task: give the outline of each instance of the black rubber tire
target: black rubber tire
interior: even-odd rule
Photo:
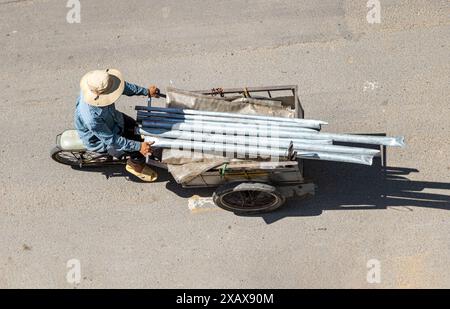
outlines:
[[[213,195],[213,200],[216,205],[224,210],[231,211],[237,214],[254,214],[270,212],[282,206],[285,202],[285,198],[275,187],[268,184],[255,182],[235,182],[229,183],[223,185],[216,190]],[[242,201],[241,206],[233,202],[233,200],[238,200]],[[258,205],[254,205],[255,202],[259,203]]]
[[[56,147],[53,148],[50,153],[51,158],[55,161],[62,164],[72,166],[79,166],[79,162],[77,161],[72,161],[64,158],[61,154],[66,153],[68,152],[66,151],[65,151],[56,146]]]
[[[108,166],[122,165],[126,164],[127,157],[126,156],[122,159],[114,159],[111,157],[102,157],[102,160],[99,159],[90,161],[86,161],[86,158],[83,159],[82,166],[80,166],[78,160],[70,160],[61,154],[68,153],[81,153],[85,156],[93,153],[88,151],[83,152],[79,152],[75,151],[74,152],[62,150],[57,146],[52,149],[50,154],[52,159],[57,162],[62,164],[71,166],[77,168],[98,168]],[[94,153],[94,154],[99,155],[95,153]]]

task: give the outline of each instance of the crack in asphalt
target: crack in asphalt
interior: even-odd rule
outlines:
[[[11,0],[4,2],[0,2],[0,5],[5,5],[17,3],[26,2],[33,2],[33,0]]]

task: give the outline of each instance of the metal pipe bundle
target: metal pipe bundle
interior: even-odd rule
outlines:
[[[257,131],[264,132],[268,132],[268,134],[274,134],[279,131],[292,132],[292,133],[299,132],[310,132],[314,133],[317,132],[315,129],[302,127],[292,128],[284,127],[280,127],[273,123],[267,124],[268,125],[256,124],[235,123],[231,122],[229,123],[207,122],[192,120],[180,121],[179,119],[161,118],[145,118],[148,120],[142,120],[142,125],[146,127],[152,127],[171,128],[178,124],[185,124],[197,128],[196,131],[204,130],[201,128],[209,128],[205,130],[208,130],[216,127],[215,131],[219,130],[225,126],[230,129],[232,128],[236,130],[236,132],[253,132]]]
[[[279,122],[299,124],[307,125],[313,127],[320,128],[320,125],[326,125],[327,123],[323,121],[316,120],[302,119],[292,118],[278,117],[255,115],[250,115],[231,113],[220,112],[216,112],[197,110],[184,109],[172,108],[150,107],[144,106],[136,106],[136,110],[141,111],[147,111],[162,112],[171,114],[192,115],[199,115],[217,117],[225,117],[229,123],[233,119],[246,119],[263,120],[273,122]]]
[[[147,127],[141,127],[143,128],[138,128],[136,133],[141,135],[159,137],[173,139],[192,140],[219,141],[224,139],[229,140],[235,139],[239,141],[245,140],[248,144],[255,145],[271,145],[278,140],[287,144],[288,144],[292,141],[294,144],[307,144],[316,145],[320,144],[325,145],[332,145],[332,140],[325,140],[291,139],[285,138],[263,137],[239,135],[224,135],[219,133],[209,132],[187,131],[172,130]],[[198,136],[193,137],[193,134],[197,134]]]
[[[284,157],[288,156],[289,149],[294,150],[299,158],[323,160],[364,164],[372,164],[373,156],[380,154],[378,150],[364,148],[333,145],[333,142],[340,142],[395,146],[404,146],[404,137],[393,137],[358,135],[317,132],[325,122],[317,120],[300,119],[251,115],[184,109],[151,107],[141,106],[137,107],[140,126],[137,133],[146,136],[146,140],[156,141],[155,147],[170,148],[180,148],[199,151],[233,154],[241,154],[247,156],[271,156]]]
[[[199,122],[222,123],[230,123],[230,118],[226,117],[217,117],[204,115],[200,115],[180,114],[159,112],[137,111],[137,117],[138,121],[143,121],[157,118],[162,120],[167,119],[167,121],[175,122],[176,119],[179,122]],[[281,121],[254,119],[236,118],[232,118],[232,123],[237,125],[240,124],[253,125],[276,126],[283,127],[291,129],[298,128],[308,128],[313,129],[320,130],[321,125],[317,123],[299,123],[287,121]]]
[[[245,127],[241,128],[228,126],[228,124],[217,125],[215,124],[205,123],[195,125],[191,123],[176,123],[172,124],[168,123],[161,123],[146,120],[142,121],[142,127],[152,127],[172,130],[206,132],[218,132],[226,134],[232,134],[258,136],[297,139],[309,139],[316,140],[327,139],[339,142],[343,142],[369,144],[392,146],[404,146],[404,141],[403,137],[395,137],[373,136],[357,135],[314,132],[305,132],[299,131],[297,132],[287,131],[282,128],[258,127],[259,128]]]
[[[266,147],[231,145],[220,143],[211,143],[205,142],[187,141],[175,139],[169,139],[146,136],[145,141],[154,143],[153,146],[163,148],[187,150],[200,151],[198,152],[223,155],[230,158],[240,157],[263,158],[273,157],[284,158],[288,156],[288,150]],[[298,158],[308,159],[323,160],[371,165],[372,163],[373,156],[369,155],[347,154],[338,154],[314,151],[314,152],[301,151],[297,153]]]
[[[392,146],[404,146],[404,137],[394,137],[372,136],[330,133],[306,132],[299,132],[290,133],[282,127],[279,127],[277,131],[271,134],[280,137],[310,139],[330,139],[339,142],[343,142]],[[237,118],[266,120],[269,123],[276,123],[285,122],[299,123],[312,126],[319,126],[327,123],[322,121],[314,120],[288,118],[250,115],[196,110],[169,108],[138,106],[135,108],[140,111],[153,111],[170,114],[195,115],[201,115],[217,117],[227,117],[228,121],[226,122],[216,122],[222,124],[222,127],[226,127]],[[182,130],[192,130],[192,126],[187,123],[177,123],[179,124],[174,124],[173,129]],[[203,126],[204,130],[212,129],[214,125],[209,122],[205,122]],[[261,131],[264,126],[260,126],[257,131]],[[142,120],[143,125],[145,126],[146,120]],[[168,128],[167,124],[164,128]]]
[[[184,131],[169,131],[157,130],[149,128],[139,129],[139,134],[147,136],[150,136],[167,139],[175,139],[199,142],[208,142],[219,143],[227,145],[244,145],[287,149],[292,141],[295,150],[299,153],[307,151],[315,151],[319,152],[351,154],[364,155],[372,156],[376,155],[380,152],[374,149],[362,148],[324,144],[305,143],[305,140],[295,140],[272,138],[262,138],[250,136],[237,136],[217,134],[212,134]]]

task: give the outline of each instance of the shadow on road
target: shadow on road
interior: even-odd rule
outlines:
[[[325,210],[337,210],[362,209],[366,210],[377,209],[385,209],[389,207],[400,207],[400,211],[413,211],[412,207],[436,208],[450,210],[450,183],[408,180],[407,176],[420,172],[416,169],[401,167],[382,167],[381,160],[377,159],[372,166],[320,161],[308,161],[305,165],[305,176],[313,180],[317,187],[316,196],[303,200],[291,200],[282,208],[278,211],[260,216],[269,224],[286,217],[299,216],[318,216]],[[448,190],[449,195],[434,193],[422,192],[427,189]]]
[[[97,167],[86,167],[80,168],[76,167],[72,167],[72,169],[82,172],[86,172],[99,173],[105,176],[107,179],[117,177],[122,177],[130,181],[143,184],[150,184],[142,181],[140,179],[131,174],[126,171],[124,164],[119,164],[117,165],[113,165]],[[173,179],[170,174],[166,171],[160,168],[152,167],[158,174],[158,178],[156,183],[161,182],[165,182]]]
[[[167,170],[152,166],[150,167],[156,171],[158,175],[158,179],[154,183],[159,183],[166,182],[166,188],[181,197],[185,198],[189,198],[194,195],[198,195],[202,197],[207,197],[212,195],[214,191],[214,188],[193,188],[187,189],[183,188],[180,184],[176,183],[172,176],[168,172]],[[82,168],[72,167],[72,169],[82,172],[86,172],[99,173],[105,176],[107,179],[117,177],[122,177],[127,180],[135,182],[139,184],[151,185],[152,183],[147,183],[142,181],[138,178],[133,175],[129,174],[125,169],[125,165],[114,165],[99,167],[84,167]]]
[[[360,210],[385,209],[389,207],[399,207],[399,211],[413,211],[412,207],[436,208],[450,210],[450,183],[410,180],[406,177],[419,172],[414,168],[383,166],[379,158],[374,160],[374,164],[370,166],[322,161],[305,161],[305,177],[312,180],[317,186],[316,195],[305,199],[291,199],[280,209],[274,212],[260,215],[251,215],[251,217],[262,217],[267,225],[287,217],[304,216],[317,216],[326,210]],[[214,188],[183,189],[181,185],[176,183],[172,176],[166,170],[153,167],[159,175],[157,182],[166,182],[166,188],[181,197],[188,198],[197,195],[205,197],[213,195]],[[149,185],[128,174],[123,165],[98,168],[82,168],[83,172],[100,172],[108,178],[115,177],[124,177],[130,180]],[[446,194],[422,192],[427,189],[446,190]]]

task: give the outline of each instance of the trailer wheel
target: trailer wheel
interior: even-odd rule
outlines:
[[[216,205],[221,208],[239,214],[251,214],[269,212],[278,208],[284,204],[285,198],[275,187],[264,183],[248,182],[235,182],[223,185],[216,190],[213,195],[213,200]]]

